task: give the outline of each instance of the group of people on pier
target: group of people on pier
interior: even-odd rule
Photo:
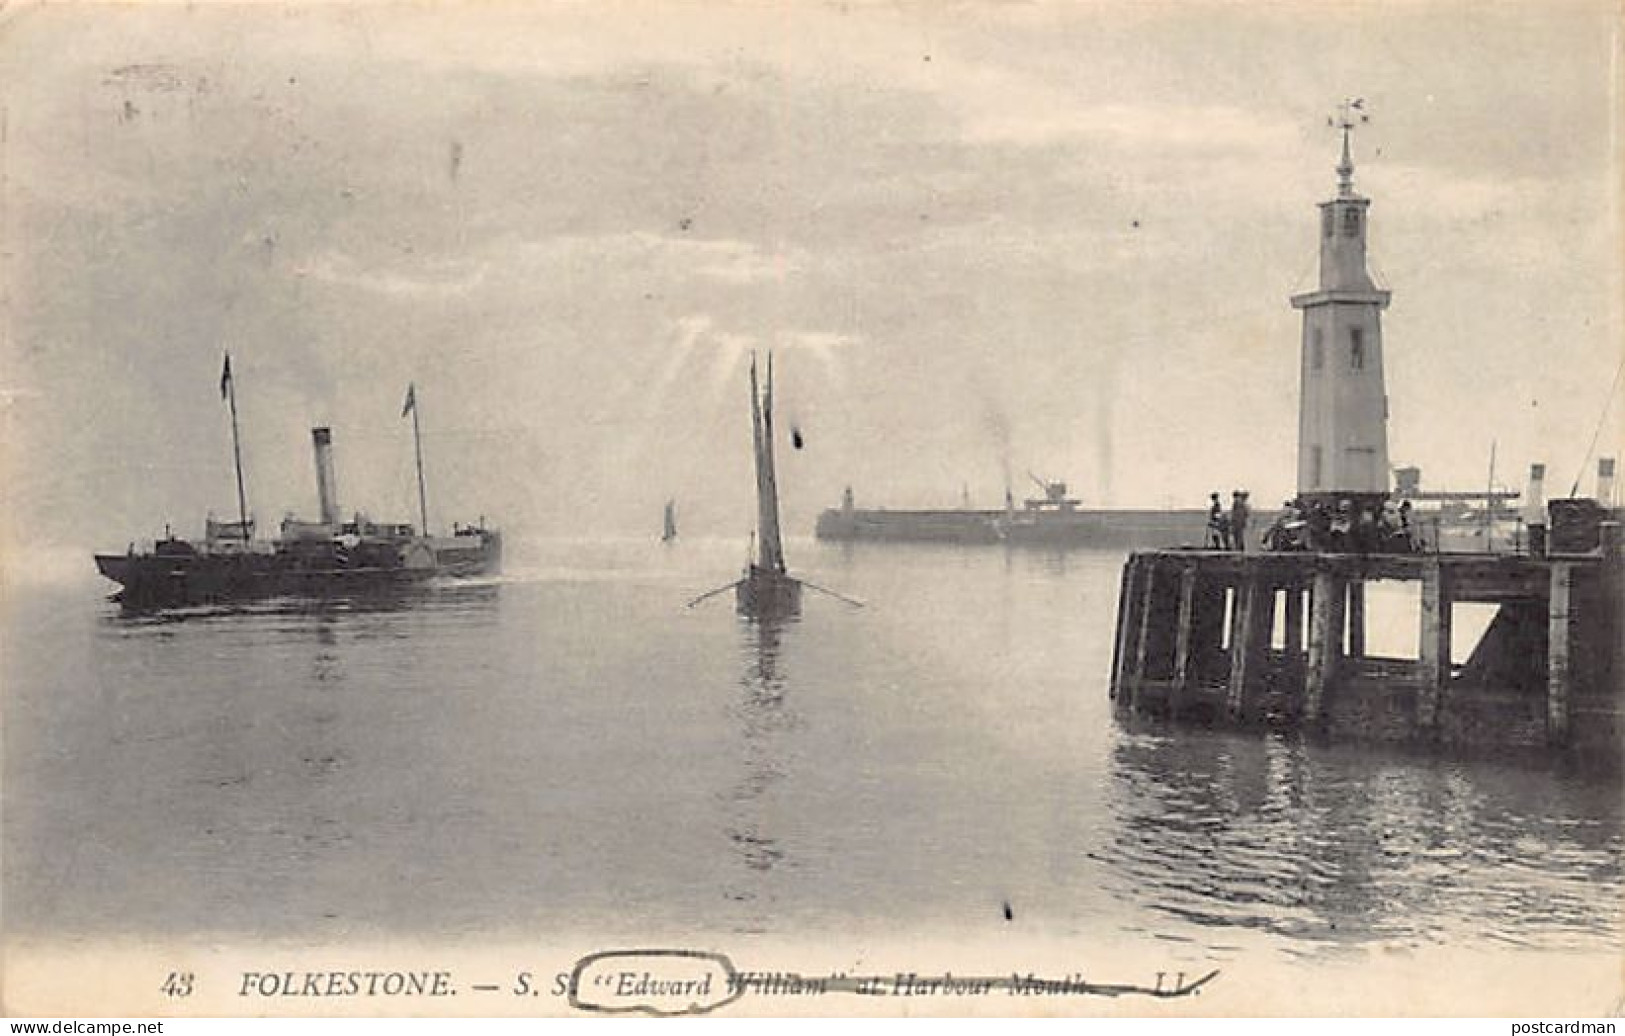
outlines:
[[[1208,549],[1246,552],[1246,531],[1251,513],[1247,490],[1232,491],[1230,506],[1227,510],[1221,502],[1220,493],[1216,491],[1210,494],[1210,506],[1208,514]]]
[[[1379,505],[1344,499],[1333,505],[1325,501],[1296,497],[1283,503],[1283,509],[1261,536],[1261,547],[1270,552],[1378,553],[1417,553],[1423,546],[1413,520],[1411,501],[1382,500]],[[1208,528],[1208,549],[1243,552],[1247,551],[1247,529],[1251,515],[1247,490],[1235,490],[1228,510],[1223,505],[1218,492],[1210,493]]]

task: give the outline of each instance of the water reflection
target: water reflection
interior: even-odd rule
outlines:
[[[1065,578],[1068,574],[1069,569],[1070,551],[1062,547],[1048,546],[1034,552],[1033,560],[1035,569],[1050,578]]]
[[[312,614],[314,636],[319,648],[312,656],[312,676],[316,685],[336,684],[343,681],[343,668],[339,653],[336,626],[340,618],[330,610]]]
[[[1114,823],[1102,854],[1125,891],[1151,910],[1211,932],[1214,947],[1224,946],[1223,929],[1251,928],[1289,937],[1287,953],[1312,956],[1372,942],[1413,945],[1485,938],[1540,948],[1577,948],[1616,944],[1622,930],[1620,910],[1597,911],[1598,893],[1617,905],[1625,888],[1621,862],[1622,792],[1616,784],[1583,781],[1570,774],[1377,754],[1287,740],[1184,730],[1124,733],[1115,746],[1108,801]]]
[[[787,682],[781,668],[783,642],[801,620],[796,616],[752,619],[740,617],[739,628],[742,668],[738,697],[728,710],[738,730],[741,756],[740,777],[728,794],[726,837],[734,868],[725,887],[727,897],[742,907],[736,930],[742,933],[764,933],[778,913],[771,872],[790,865],[775,814],[776,791],[788,776],[789,740],[803,720],[786,701]]]

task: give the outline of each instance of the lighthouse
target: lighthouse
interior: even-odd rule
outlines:
[[[1346,102],[1334,124],[1343,131],[1336,196],[1319,204],[1320,265],[1317,289],[1291,297],[1291,305],[1302,312],[1301,360],[1297,487],[1301,499],[1335,506],[1345,500],[1358,510],[1378,510],[1389,490],[1385,392],[1381,314],[1389,305],[1390,293],[1376,286],[1366,267],[1366,239],[1370,201],[1355,192],[1349,139],[1357,123],[1366,121],[1361,100]]]

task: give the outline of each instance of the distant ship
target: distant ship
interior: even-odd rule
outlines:
[[[668,501],[665,506],[663,520],[662,542],[669,543],[675,540],[677,536],[677,528],[675,516],[675,501]]]
[[[312,429],[321,520],[313,523],[285,517],[276,540],[254,540],[254,523],[247,515],[237,430],[234,386],[228,357],[222,374],[221,389],[231,407],[240,520],[222,523],[208,518],[202,542],[180,539],[169,532],[149,550],[138,551],[133,544],[124,554],[95,554],[98,572],[122,587],[113,597],[128,608],[159,608],[291,596],[349,596],[388,591],[440,577],[467,577],[493,573],[500,567],[501,532],[486,528],[483,516],[477,525],[454,525],[452,536],[428,536],[422,462],[415,387],[409,388],[402,416],[412,413],[419,481],[420,525],[377,523],[358,513],[347,522],[340,517],[329,428]]]
[[[1206,538],[1207,512],[1202,509],[1087,509],[1069,494],[1067,483],[1034,478],[1044,495],[1026,499],[1018,510],[1008,490],[1003,510],[967,508],[930,510],[857,509],[850,487],[844,492],[841,507],[822,511],[816,523],[816,537],[827,540],[855,540],[1118,549],[1183,543],[1200,546]],[[1271,515],[1254,512],[1254,521],[1268,522]]]
[[[1420,469],[1414,466],[1396,469],[1395,499],[1411,505],[1409,520],[1424,551],[1438,553],[1524,554],[1542,552],[1530,538],[1550,534],[1547,546],[1556,551],[1585,551],[1595,539],[1595,526],[1602,521],[1620,521],[1625,515],[1615,502],[1615,459],[1598,458],[1595,497],[1579,497],[1578,478],[1567,497],[1547,499],[1545,486],[1546,464],[1531,463],[1526,491],[1498,487],[1491,472],[1490,485],[1483,490],[1422,490]],[[1532,530],[1533,524],[1540,524],[1542,532]]]

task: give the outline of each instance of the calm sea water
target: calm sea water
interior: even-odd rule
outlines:
[[[687,610],[685,601],[730,578],[742,559],[740,545],[684,541],[670,548],[641,543],[510,543],[509,574],[488,582],[441,587],[386,607],[270,605],[146,618],[123,617],[92,580],[13,592],[4,625],[4,904],[11,934],[286,937],[317,941],[420,934],[680,931],[716,938],[953,928],[971,938],[1016,923],[1044,936],[1156,938],[1190,959],[1222,960],[1245,951],[1299,959],[1490,940],[1530,948],[1605,951],[1620,945],[1625,811],[1618,781],[1529,762],[1441,759],[1398,750],[1305,744],[1290,738],[1118,723],[1106,697],[1119,555],[790,544],[793,566],[814,581],[868,601],[862,610],[810,593],[801,619],[768,629],[740,620],[727,596]]]

